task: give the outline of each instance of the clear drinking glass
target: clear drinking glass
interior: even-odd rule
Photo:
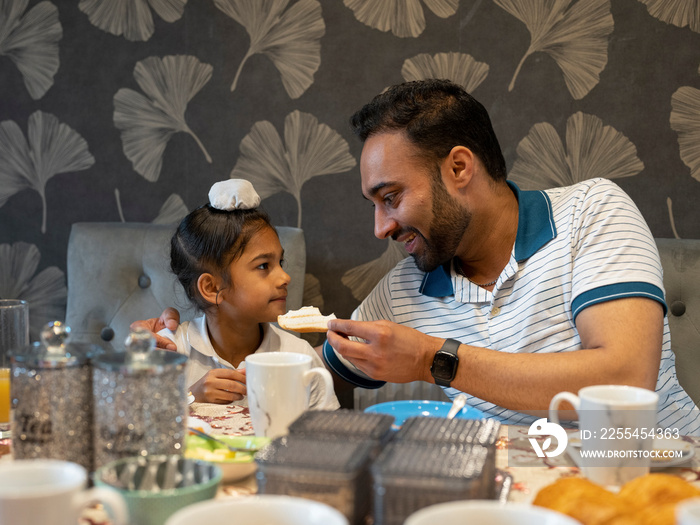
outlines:
[[[29,345],[29,307],[26,301],[11,299],[0,299],[0,424],[7,424],[10,420],[10,359],[9,354],[11,350]]]

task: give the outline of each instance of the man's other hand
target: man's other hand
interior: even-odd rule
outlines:
[[[160,317],[143,320],[134,321],[130,326],[130,330],[143,329],[148,330],[155,338],[157,348],[168,350],[176,351],[176,346],[174,342],[167,338],[156,334],[161,330],[167,328],[174,332],[178,327],[180,320],[179,312],[175,308],[169,307],[163,311]]]

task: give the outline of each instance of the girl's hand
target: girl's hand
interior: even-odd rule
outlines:
[[[195,402],[202,402],[222,404],[227,404],[233,401],[242,399],[247,393],[245,382],[246,380],[245,369],[239,370],[235,370],[223,368],[217,368],[209,371],[199,380],[190,387],[189,389],[195,397]]]

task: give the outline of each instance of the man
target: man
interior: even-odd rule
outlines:
[[[355,132],[364,143],[360,164],[363,194],[375,206],[375,236],[403,242],[410,256],[392,269],[347,320],[332,320],[323,352],[327,365],[345,380],[368,389],[389,382],[425,381],[440,384],[450,398],[465,391],[469,404],[507,423],[529,424],[536,418],[528,413],[546,411],[553,395],[563,390],[574,391],[591,384],[630,384],[659,392],[660,426],[679,429],[684,434],[700,432],[700,413],[678,382],[665,313],[662,272],[654,240],[638,209],[621,189],[608,180],[598,179],[542,192],[526,192],[507,182],[505,162],[485,108],[459,86],[439,79],[400,84],[377,96],[351,118]]]
[[[469,404],[511,424],[533,421],[522,413],[546,410],[553,395],[563,390],[575,391],[590,384],[628,384],[658,391],[662,425],[696,433],[700,427],[697,408],[677,382],[665,309],[661,267],[652,235],[634,204],[614,183],[599,179],[543,192],[525,192],[506,182],[506,166],[486,110],[460,87],[446,81],[428,80],[394,86],[353,115],[352,126],[364,144],[360,164],[363,193],[375,206],[375,236],[403,242],[411,257],[399,263],[377,286],[352,315],[353,320],[332,320],[323,354],[328,364],[343,378],[364,387],[378,386],[376,380],[398,382],[421,380],[441,384],[450,398],[461,391],[470,395]]]

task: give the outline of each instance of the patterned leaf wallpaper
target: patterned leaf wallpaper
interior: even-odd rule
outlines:
[[[349,131],[348,116],[391,83],[434,76],[449,78],[464,85],[489,109],[513,179],[525,189],[564,185],[599,175],[613,179],[633,197],[657,237],[700,238],[700,0],[0,0],[0,297],[29,299],[34,333],[46,321],[64,317],[66,248],[72,223],[86,221],[130,221],[172,223],[205,201],[211,183],[232,176],[253,181],[276,225],[302,226],[306,234],[308,254],[305,302],[346,317],[383,274],[406,254],[400,244],[374,239],[372,207],[361,197],[358,165],[361,146]]]

